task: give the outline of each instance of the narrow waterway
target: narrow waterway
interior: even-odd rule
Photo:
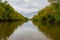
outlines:
[[[39,31],[37,27],[33,25],[31,21],[30,21],[26,23],[25,23],[21,26],[20,26],[16,29],[15,30],[12,35],[7,39],[10,40],[48,40],[48,37],[44,36],[46,35],[44,34],[40,31]]]

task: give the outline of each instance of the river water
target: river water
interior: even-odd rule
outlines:
[[[25,23],[21,26],[18,27],[14,32],[8,39],[9,40],[48,40],[48,36],[47,38],[46,35],[40,31],[39,31],[37,27],[33,25],[31,21],[30,21],[26,23]]]
[[[18,22],[1,22],[0,25],[0,40],[50,40],[44,33],[39,30],[38,31],[38,27],[33,25],[34,24],[30,21],[26,23],[22,23],[24,22],[22,21]]]

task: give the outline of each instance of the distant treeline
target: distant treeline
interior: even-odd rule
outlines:
[[[0,0],[0,21],[17,21],[17,20],[20,20],[21,21],[23,20],[23,21],[28,21],[28,18],[25,17],[16,11],[14,10],[14,8],[8,3],[8,1],[2,2],[2,0]],[[27,19],[27,20],[26,20]]]
[[[51,4],[48,6],[39,11],[38,14],[33,16],[32,21],[41,22],[50,23],[54,23],[52,24],[56,23],[60,24],[60,1],[58,0],[48,0]]]

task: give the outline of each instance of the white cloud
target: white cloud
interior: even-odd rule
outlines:
[[[26,0],[24,1],[29,2],[31,0]]]

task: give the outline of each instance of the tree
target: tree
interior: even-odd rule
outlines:
[[[0,20],[3,21],[19,21],[17,20],[22,21],[24,21],[27,20],[25,21],[29,20],[22,15],[14,10],[14,8],[9,4],[7,0],[6,0],[3,2],[2,3],[3,0],[0,0]]]
[[[54,3],[60,3],[60,0],[48,0],[49,2]]]
[[[3,3],[8,4],[8,1],[6,0],[5,1],[5,2]]]
[[[2,1],[3,0],[0,0],[0,4]]]
[[[0,1],[1,3],[1,0]]]

